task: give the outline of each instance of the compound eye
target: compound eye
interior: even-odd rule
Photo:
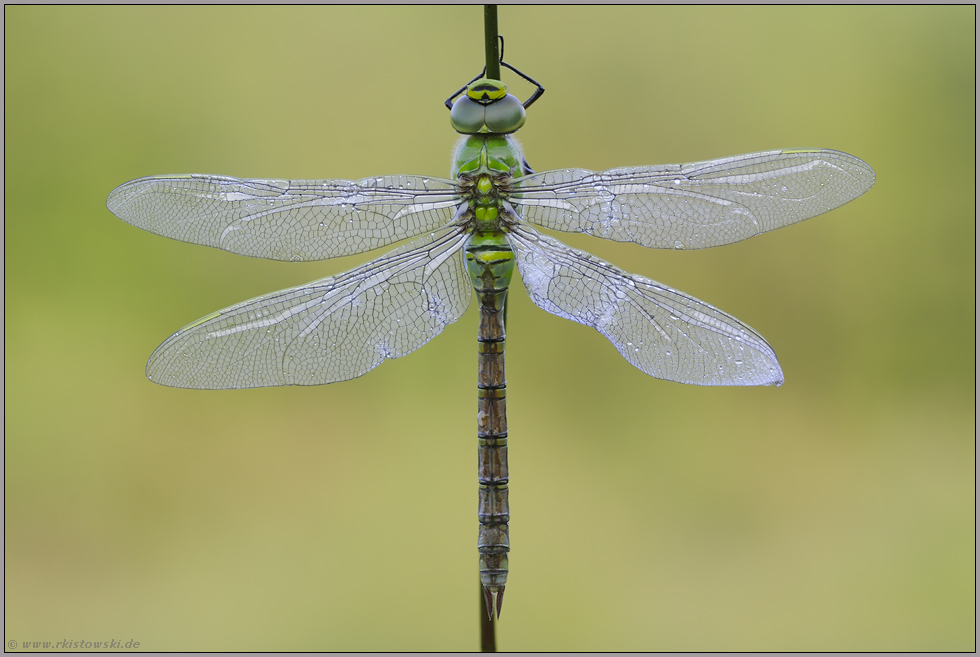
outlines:
[[[485,106],[478,103],[467,96],[462,96],[454,102],[451,111],[451,125],[458,132],[462,134],[477,134],[485,130],[485,114],[486,110]]]
[[[485,123],[491,133],[502,134],[512,133],[522,127],[526,119],[526,112],[520,100],[511,94],[507,94],[498,100],[486,106]]]

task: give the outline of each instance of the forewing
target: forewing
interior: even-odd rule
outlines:
[[[577,168],[536,173],[515,181],[519,188],[510,202],[521,207],[524,221],[558,231],[584,233],[616,241],[633,242],[652,248],[698,249],[733,243],[822,214],[854,199],[870,189],[875,179],[873,170],[858,158],[833,150],[800,149],[763,152],[683,165],[624,167],[597,173]]]
[[[517,254],[517,263],[524,283],[533,302],[547,312],[593,327],[609,339],[622,355],[638,369],[657,378],[696,385],[781,385],[783,376],[774,352],[762,336],[735,318],[697,299],[644,277],[627,273],[592,255],[571,248],[526,226],[519,226],[507,235]]]
[[[301,181],[240,179],[213,175],[193,174],[147,177],[125,183],[108,195],[107,209],[126,222],[153,233],[179,240],[219,248],[238,254],[288,261],[319,260],[363,252],[440,228],[451,221],[459,204],[452,181],[403,175],[369,178],[356,181],[340,180]]]
[[[469,304],[471,285],[465,267],[462,248],[467,236],[453,228],[420,238],[354,270],[302,286],[266,295],[214,313],[178,331],[155,350],[147,365],[147,375],[153,382],[174,387],[209,389],[245,388],[266,386],[325,384],[359,377],[389,358],[397,358],[416,350],[462,316]]]

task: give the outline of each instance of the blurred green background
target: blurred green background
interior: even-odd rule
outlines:
[[[500,8],[507,59],[548,88],[519,134],[535,170],[685,162],[782,147],[815,146],[849,151],[874,166],[878,182],[867,195],[831,214],[733,246],[697,252],[662,252],[580,236],[562,240],[717,305],[758,329],[774,345],[787,379],[782,388],[700,388],[653,380],[627,364],[597,332],[534,308],[519,283],[511,293],[508,348],[513,516],[511,574],[498,643],[505,650],[971,650],[975,649],[975,7],[922,8]],[[161,340],[199,316],[251,297],[351,268],[377,254],[295,265],[246,258],[145,234],[112,217],[103,202],[115,185],[149,174],[200,172],[267,178],[353,178],[399,172],[447,176],[454,135],[441,102],[483,67],[481,8],[86,8],[5,6],[5,641],[135,639],[148,650],[473,650],[477,645],[475,311],[421,350],[348,383],[321,387],[205,392],[160,388],[144,379],[144,361]]]

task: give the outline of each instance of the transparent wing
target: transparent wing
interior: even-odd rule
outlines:
[[[762,336],[735,318],[691,296],[640,276],[627,273],[592,255],[571,248],[526,226],[516,226],[508,235],[508,240],[517,253],[517,263],[524,283],[533,302],[547,312],[593,327],[606,337],[633,366],[656,378],[697,385],[781,385],[783,376],[774,352]]]
[[[875,174],[866,163],[848,154],[830,150],[800,149],[764,152],[689,164],[616,168],[599,173],[580,169],[547,171],[517,179],[519,197],[512,197],[509,202],[523,207],[522,218],[532,224],[559,231],[585,233],[610,240],[635,243],[655,248],[698,249],[728,244],[810,218],[838,207],[865,193],[874,184]]]
[[[368,251],[439,228],[451,221],[459,203],[452,181],[403,175],[351,180],[300,181],[240,179],[213,175],[191,174],[147,177],[128,182],[115,189],[107,199],[107,208],[122,220],[150,232],[178,240],[220,248],[237,254],[281,260],[318,260]]]
[[[351,379],[363,375],[389,358],[401,357],[421,347],[466,312],[472,287],[465,267],[462,248],[467,236],[452,228],[424,237],[346,273],[256,298],[214,313],[178,331],[156,349],[147,363],[147,377],[159,384],[185,388],[218,389],[287,385],[316,385]]]

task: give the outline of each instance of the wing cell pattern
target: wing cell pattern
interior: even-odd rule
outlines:
[[[159,384],[182,388],[221,389],[287,385],[317,385],[357,378],[390,358],[405,356],[423,345],[463,315],[470,302],[472,286],[465,268],[463,245],[468,236],[453,228],[420,238],[352,271],[240,303],[206,317],[177,332],[156,349],[147,363],[147,377]]]
[[[218,248],[239,254],[285,261],[319,260],[364,252],[443,227],[452,220],[459,202],[453,181],[409,175],[395,175],[357,180],[323,180],[299,181],[244,179],[215,175],[193,174],[147,177],[128,182],[114,190],[107,199],[107,209],[126,222],[152,233],[179,240]]]
[[[802,149],[771,151],[680,165],[625,167],[598,173],[577,168],[536,173],[514,181],[519,188],[510,203],[522,206],[522,218],[529,223],[557,231],[584,233],[614,241],[633,242],[652,248],[699,249],[732,243],[822,214],[857,198],[874,184],[874,173],[866,163],[848,154],[830,150]]]
[[[526,226],[516,226],[508,235],[508,240],[517,253],[517,263],[523,281],[533,302],[547,312],[594,328],[610,340],[624,358],[640,370],[657,378],[683,383],[702,385],[780,385],[784,379],[773,349],[761,335],[732,316],[684,293],[638,275],[629,274],[590,254],[573,249]]]

